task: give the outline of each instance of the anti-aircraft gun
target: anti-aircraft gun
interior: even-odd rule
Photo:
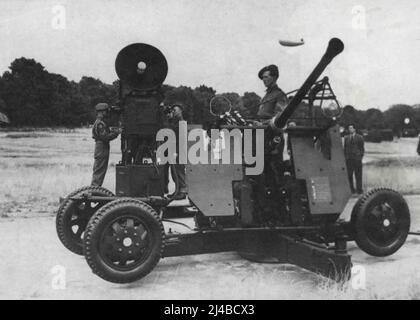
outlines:
[[[104,188],[86,187],[72,193],[61,203],[57,216],[57,229],[60,239],[67,248],[76,253],[84,255],[93,272],[105,280],[118,283],[132,282],[146,276],[163,257],[230,251],[236,251],[243,257],[252,261],[290,263],[337,280],[346,280],[350,278],[351,258],[346,249],[346,242],[354,240],[363,251],[375,256],[390,256],[403,245],[409,232],[410,216],[407,204],[401,195],[392,190],[384,188],[371,190],[359,198],[352,210],[350,222],[339,218],[351,196],[340,131],[333,116],[318,122],[313,102],[317,100],[337,102],[327,78],[317,81],[326,67],[345,48],[341,40],[335,38],[330,40],[325,54],[300,89],[296,90],[288,106],[268,123],[256,125],[229,111],[222,113],[215,126],[225,131],[228,148],[236,149],[237,144],[229,142],[239,138],[241,159],[246,153],[264,145],[264,157],[268,154],[271,141],[277,141],[279,130],[287,133],[290,147],[290,160],[285,163],[279,179],[272,179],[273,172],[266,165],[260,173],[247,174],[248,164],[231,161],[189,162],[186,166],[186,174],[189,190],[187,206],[194,219],[196,227],[184,233],[171,232],[164,224],[181,222],[168,220],[172,200],[163,196],[160,187],[165,179],[159,165],[153,158],[151,164],[137,163],[135,156],[133,161],[122,161],[117,168],[116,195]],[[130,134],[141,136],[138,126],[143,121],[141,104],[157,107],[159,100],[152,92],[142,93],[151,84],[164,82],[160,68],[143,78],[136,73],[140,61],[152,66],[155,60],[145,60],[142,49],[137,52],[123,49],[120,54],[122,61],[130,61],[121,74],[123,105],[127,128],[132,119],[137,119],[130,129],[125,128],[123,142]],[[309,107],[309,121],[285,127],[300,106],[304,100]],[[251,145],[245,143],[246,137],[257,137],[263,132],[263,141],[252,139]],[[194,129],[206,131],[201,125],[194,125]],[[214,152],[209,150],[208,157],[215,160]],[[134,92],[126,87],[135,84]],[[200,131],[194,136],[200,141]],[[185,144],[194,142],[189,137]],[[117,74],[120,65],[117,57]],[[240,133],[233,137],[232,132]]]

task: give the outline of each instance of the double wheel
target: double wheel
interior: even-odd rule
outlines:
[[[83,240],[84,232],[92,215],[104,204],[89,200],[89,197],[82,197],[84,194],[94,196],[115,196],[112,192],[102,187],[96,186],[87,186],[78,189],[69,194],[61,203],[57,212],[56,219],[56,230],[59,238],[63,245],[70,251],[79,255],[83,255]],[[75,200],[71,198],[80,196],[81,200]]]
[[[61,203],[57,212],[56,221],[56,229],[60,240],[67,249],[76,254],[84,255],[93,272],[107,281],[118,283],[127,283],[140,279],[149,273],[156,265],[160,259],[164,246],[164,228],[158,213],[151,207],[145,203],[134,199],[119,199],[108,202],[102,202],[92,201],[92,196],[111,197],[115,195],[105,188],[94,186],[88,186],[76,190],[68,195]]]

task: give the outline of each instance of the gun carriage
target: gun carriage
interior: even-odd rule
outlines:
[[[281,176],[275,178],[267,165],[259,175],[245,175],[246,164],[225,163],[207,164],[186,164],[186,175],[189,191],[187,204],[175,207],[172,198],[164,196],[164,168],[155,157],[156,141],[155,137],[162,112],[159,106],[163,99],[161,87],[168,70],[166,59],[158,49],[144,44],[133,44],[121,50],[116,59],[116,70],[120,80],[120,115],[123,127],[121,142],[122,159],[116,167],[116,194],[101,187],[84,187],[68,195],[60,205],[57,215],[57,231],[60,239],[71,252],[84,255],[93,272],[107,281],[125,283],[137,280],[151,272],[161,258],[167,257],[228,251],[236,251],[246,259],[262,262],[290,263],[337,280],[346,280],[350,278],[351,258],[346,249],[347,242],[355,240],[359,247],[370,255],[379,256],[391,255],[403,245],[409,232],[410,216],[408,207],[402,196],[393,190],[383,188],[372,190],[360,197],[352,210],[350,222],[339,218],[351,196],[339,127],[334,116],[318,119],[314,102],[338,104],[327,77],[318,81],[325,68],[345,48],[340,39],[330,39],[326,52],[300,89],[296,90],[286,108],[268,123],[256,125],[235,111],[218,112],[213,127],[230,130],[264,130],[264,155],[268,157],[272,145],[278,142],[279,132],[287,133],[291,158],[282,164]],[[173,232],[166,224],[183,222],[168,219],[175,213],[193,216],[195,227],[181,233]],[[297,109],[302,108],[302,101],[306,102],[309,117],[295,126],[286,126]],[[206,129],[199,124],[191,127]]]

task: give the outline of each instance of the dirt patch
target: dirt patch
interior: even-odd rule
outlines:
[[[31,199],[24,201],[19,201],[13,200],[4,202],[0,202],[0,206],[1,218],[23,218],[34,217],[55,216],[59,204],[58,199],[54,201],[49,200],[44,197],[37,199]]]

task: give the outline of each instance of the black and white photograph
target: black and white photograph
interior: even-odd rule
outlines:
[[[0,300],[129,300],[166,301],[156,311],[162,316],[181,316],[186,319],[210,316],[214,318],[259,315],[258,300],[420,300],[420,9],[416,0],[313,0],[118,0],[0,0]],[[205,309],[194,306],[196,300],[207,301]]]

